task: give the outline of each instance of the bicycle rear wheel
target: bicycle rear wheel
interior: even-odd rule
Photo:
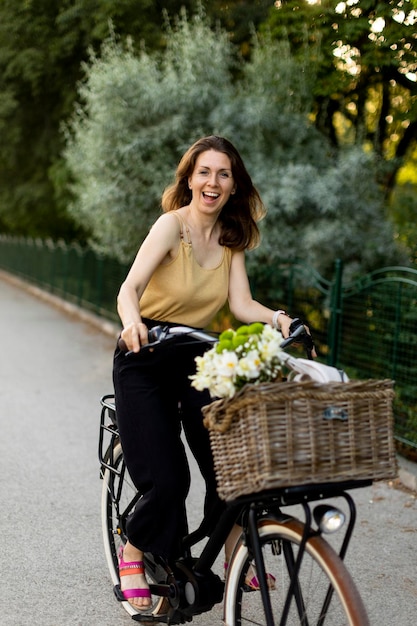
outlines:
[[[117,442],[113,450],[112,470],[106,468],[103,475],[101,508],[102,530],[105,555],[111,578],[114,586],[119,585],[118,558],[119,549],[127,542],[125,525],[127,516],[134,506],[138,498],[137,491],[130,477],[124,462],[121,444]],[[123,607],[132,616],[141,615],[157,615],[165,612],[164,599],[158,596],[152,596],[152,605],[145,610],[139,611],[133,608],[129,602],[122,602]],[[149,583],[161,583],[152,575],[153,571],[149,566],[146,570],[146,575]]]
[[[302,538],[304,526],[301,522],[292,518],[282,522],[271,520],[264,520],[259,523],[258,529],[266,571],[274,576],[276,582],[270,585],[269,594],[272,606],[274,625],[303,626],[319,626],[324,623],[333,626],[369,626],[367,614],[359,593],[345,565],[330,545],[320,536],[311,537],[307,542],[298,578],[298,594],[292,598],[287,619],[282,621],[282,614],[290,579],[289,571],[296,558]],[[245,582],[254,575],[253,564],[247,548],[242,541],[235,551],[230,564],[225,593],[225,625],[230,626],[244,626],[248,624],[265,625],[266,620],[260,591],[245,592]],[[329,586],[333,593],[329,606],[322,612]]]

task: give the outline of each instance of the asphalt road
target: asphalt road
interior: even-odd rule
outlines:
[[[111,367],[114,338],[88,323],[37,298],[27,291],[4,280],[0,277],[0,322],[2,345],[0,364],[0,494],[1,498],[0,531],[2,546],[0,553],[0,625],[5,626],[120,626],[134,623],[115,600],[103,555],[100,524],[100,484],[97,457],[97,444],[100,396],[111,391]],[[416,495],[397,484],[379,483],[355,493],[358,510],[358,523],[347,561],[362,594],[369,613],[372,626],[401,626],[414,622],[417,611],[417,506]],[[198,518],[202,497],[201,480],[194,465],[194,481],[190,499],[190,514],[192,522]],[[211,613],[196,618],[193,623],[202,626],[221,624],[221,608],[219,604]],[[215,568],[222,568],[220,558]]]

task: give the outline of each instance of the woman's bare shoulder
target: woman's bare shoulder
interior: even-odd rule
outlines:
[[[180,229],[182,221],[178,211],[170,211],[160,215],[156,220],[151,228],[151,230],[155,228],[162,230],[163,229],[170,230],[174,229],[178,231]]]
[[[145,248],[149,251],[150,246],[152,250],[156,248],[170,254],[175,253],[178,248],[181,231],[181,224],[177,217],[170,211],[159,216],[152,226],[144,242]]]
[[[150,233],[156,233],[159,235],[174,236],[178,236],[181,229],[181,224],[180,220],[173,210],[170,212],[164,213],[158,217],[150,229]]]

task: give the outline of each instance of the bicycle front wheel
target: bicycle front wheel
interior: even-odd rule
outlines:
[[[106,468],[103,475],[101,510],[103,539],[105,555],[111,578],[114,586],[119,585],[118,556],[120,548],[124,546],[127,540],[125,527],[127,517],[133,509],[138,498],[137,491],[130,477],[123,458],[121,443],[116,443],[113,450],[112,461],[112,469]],[[122,602],[123,607],[132,617],[140,614],[153,615],[158,615],[165,612],[164,599],[158,596],[152,596],[152,605],[140,612],[133,608],[130,603],[126,601]],[[153,576],[153,571],[150,566],[145,572],[149,583],[165,582],[157,579],[157,575]]]
[[[268,579],[269,595],[272,607],[274,626],[282,625],[295,626],[319,626],[326,624],[333,626],[369,626],[367,614],[359,593],[345,565],[330,545],[321,536],[315,536],[308,539],[297,581],[286,619],[282,615],[290,583],[290,572],[297,556],[303,533],[304,525],[297,520],[291,518],[282,522],[271,520],[263,520],[257,525],[266,571],[270,575]],[[225,625],[230,626],[244,626],[248,624],[263,626],[267,625],[260,590],[248,592],[248,583],[257,571],[247,548],[242,542],[237,547],[230,563],[225,592]],[[330,588],[332,593],[330,604],[326,606],[326,598]]]

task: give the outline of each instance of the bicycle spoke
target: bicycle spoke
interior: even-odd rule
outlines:
[[[272,624],[266,620],[260,591],[245,592],[244,587],[245,580],[253,576],[253,567],[247,547],[242,544],[232,560],[227,582],[225,604],[226,622],[239,626],[253,625],[262,626],[319,626],[323,624],[330,626],[370,626],[361,599],[351,578],[343,563],[329,545],[320,536],[309,538],[291,596],[288,600],[287,615],[283,613],[302,538],[302,524],[294,520],[290,523],[272,522],[259,530],[265,569],[269,576],[269,596],[273,611],[273,619]],[[329,584],[334,593],[327,607]]]

